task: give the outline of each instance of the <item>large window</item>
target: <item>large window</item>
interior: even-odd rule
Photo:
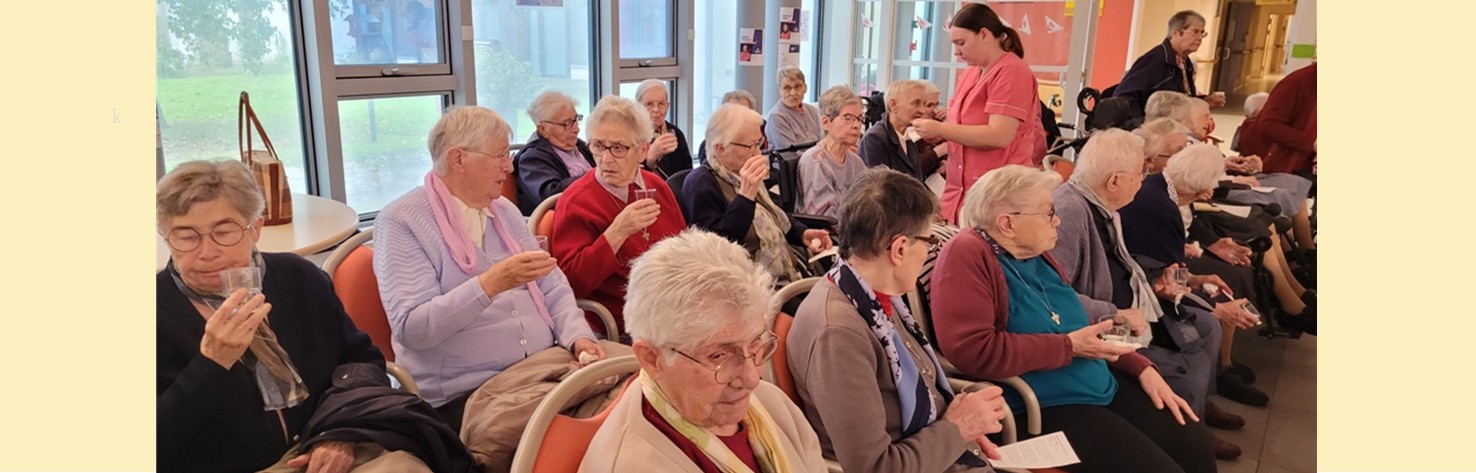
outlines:
[[[671,0],[618,0],[619,36],[619,55],[623,58],[666,58],[674,56],[672,35],[675,18]]]
[[[270,0],[249,2],[182,0],[157,0],[156,78],[157,110],[165,173],[184,161],[240,159],[237,120],[239,97],[242,91],[249,92],[252,104],[285,167],[293,191],[307,192],[302,126],[292,29],[292,18],[287,0]]]
[[[336,13],[332,26],[335,63],[340,65],[363,64],[414,64],[443,62],[442,43],[438,2],[429,0],[336,0],[331,3]]]
[[[472,0],[473,45],[477,96],[477,103],[494,109],[514,127],[514,141],[526,142],[537,127],[527,116],[526,110],[536,96],[544,90],[557,90],[576,99],[578,113],[586,115],[593,105],[590,39],[590,1],[566,0],[559,6],[521,6],[524,1],[506,0]]]
[[[430,153],[426,141],[427,134],[439,118],[445,105],[445,96],[435,95],[403,97],[345,100],[338,103],[340,133],[342,144],[347,204],[361,212],[375,211],[422,183],[425,173],[431,169]]]
[[[686,130],[694,153],[698,152],[697,148],[705,137],[707,123],[715,110],[721,106],[721,97],[736,87],[735,77],[737,65],[737,2],[727,1],[697,1],[695,7],[695,50],[703,52],[694,56],[693,99],[693,122],[690,130]],[[757,102],[756,106],[762,114],[764,105]],[[761,92],[757,98],[761,103],[763,97]]]

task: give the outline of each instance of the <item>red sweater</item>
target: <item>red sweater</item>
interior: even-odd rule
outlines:
[[[647,229],[650,235],[649,242],[638,232],[623,242],[618,253],[612,251],[603,234],[625,205],[614,198],[595,178],[595,172],[587,173],[569,186],[560,198],[554,215],[551,248],[561,270],[566,274],[576,298],[595,300],[609,308],[623,333],[623,307],[631,262],[660,240],[678,234],[687,226],[672,192],[658,176],[648,171],[640,170],[647,187],[657,191],[656,200],[661,208],[660,217]],[[592,326],[597,326],[597,320],[588,315]]]
[[[1316,62],[1289,74],[1279,82],[1270,94],[1262,111],[1258,116],[1256,127],[1270,149],[1264,157],[1264,173],[1310,173],[1317,135],[1316,102]]]
[[[942,355],[964,373],[978,379],[1002,379],[1034,371],[1047,371],[1067,366],[1073,359],[1071,342],[1066,334],[1024,334],[1008,332],[1008,287],[1001,265],[987,242],[971,229],[965,229],[945,244],[937,259],[932,279],[931,312],[933,325]],[[1152,363],[1136,352],[1121,357],[1110,366],[1135,378]],[[1061,269],[1048,252],[1043,257],[1060,273]]]

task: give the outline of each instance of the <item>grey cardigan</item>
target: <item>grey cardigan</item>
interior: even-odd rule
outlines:
[[[1063,183],[1053,191],[1054,207],[1061,223],[1057,230],[1057,243],[1050,253],[1064,272],[1068,282],[1075,290],[1090,320],[1117,313],[1118,309],[1113,303],[1113,281],[1109,266],[1109,253],[1095,227],[1090,203],[1079,191],[1068,183]]]

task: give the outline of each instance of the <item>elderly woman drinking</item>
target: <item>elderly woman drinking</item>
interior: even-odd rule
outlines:
[[[583,472],[748,471],[766,473],[826,471],[817,437],[798,408],[775,386],[759,379],[760,370],[776,350],[777,340],[766,328],[768,315],[772,314],[772,277],[749,260],[744,249],[712,233],[692,229],[657,244],[636,260],[630,274],[626,321],[642,371],[616,404],[592,440],[579,470]]]
[[[860,141],[862,114],[860,97],[844,86],[835,86],[823,92],[820,99],[821,121],[826,135],[818,144],[805,152],[798,163],[801,186],[795,212],[806,214],[838,217],[840,204],[857,176],[869,167],[854,150]]]
[[[1066,469],[1075,472],[1215,472],[1209,434],[1184,400],[1174,393],[1153,364],[1135,352],[1136,345],[1124,346],[1098,338],[1114,321],[1093,322],[1049,252],[1056,244],[1059,223],[1050,192],[1061,182],[1058,175],[1011,164],[986,173],[967,194],[960,213],[966,229],[944,246],[934,269],[932,310],[935,330],[944,356],[965,374],[978,380],[1021,376],[1034,390],[1040,404],[1043,433],[1063,431],[1082,461]],[[1024,412],[1019,396],[1012,392],[1005,394],[1015,412]]]
[[[608,307],[621,327],[606,327],[618,334],[624,333],[622,313],[629,273],[629,263],[660,240],[678,234],[686,225],[675,197],[658,175],[639,167],[652,131],[646,118],[629,99],[609,95],[600,101],[590,115],[588,125],[590,145],[597,155],[597,169],[576,181],[564,192],[553,225],[552,253],[567,276],[576,297],[594,300]]]
[[[536,135],[517,155],[514,173],[517,177],[519,205],[522,214],[530,214],[536,206],[551,196],[562,192],[576,180],[595,167],[594,158],[586,143],[578,138],[582,117],[576,112],[574,99],[558,91],[547,91],[536,97],[526,114],[536,125]]]
[[[684,133],[672,123],[666,120],[670,107],[670,95],[665,81],[657,79],[649,79],[640,83],[636,91],[636,100],[645,110],[654,131],[654,135],[644,153],[642,164],[645,168],[654,172],[665,178],[683,170],[692,169],[693,157]]]
[[[430,407],[411,394],[390,390],[383,357],[367,335],[357,329],[339,301],[326,274],[309,261],[295,255],[257,252],[264,202],[250,171],[240,161],[211,162],[197,161],[182,164],[158,182],[156,225],[170,248],[171,260],[157,275],[157,452],[159,471],[301,471],[304,467],[314,471],[468,471],[472,461],[452,430],[441,422]],[[243,269],[256,284],[228,285],[227,272]],[[343,407],[357,401],[371,401],[378,408],[351,412]],[[410,441],[422,448],[403,451]]]
[[[831,247],[829,235],[823,230],[808,228],[778,207],[763,186],[770,169],[769,158],[762,152],[763,142],[763,118],[751,109],[735,104],[725,104],[712,114],[706,133],[710,159],[708,165],[691,171],[684,182],[682,199],[691,225],[712,231],[746,248],[769,273],[781,281],[799,280],[798,259],[789,245],[803,246],[817,253]]]
[[[946,379],[934,347],[900,296],[914,289],[931,246],[937,242],[930,229],[939,208],[937,198],[919,180],[890,169],[870,169],[860,176],[841,208],[841,247],[842,261],[814,287],[799,308],[788,339],[789,366],[809,420],[819,435],[825,452],[838,460],[845,472],[927,472],[964,471],[984,465],[982,456],[994,446],[984,435],[1001,431],[1004,403],[996,386],[974,393],[954,393]]]
[[[433,166],[421,185],[384,207],[375,222],[374,268],[388,317],[397,361],[410,371],[421,388],[421,395],[441,412],[447,421],[458,427],[469,395],[490,378],[535,352],[554,347],[603,358],[604,353],[577,306],[572,290],[553,257],[542,251],[516,208],[499,194],[512,168],[508,153],[510,128],[494,111],[483,107],[461,107],[448,110],[427,137]]]

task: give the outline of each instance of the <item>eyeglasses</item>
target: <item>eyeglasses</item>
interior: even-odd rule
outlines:
[[[929,248],[937,247],[941,242],[941,238],[933,234],[929,234],[927,235],[911,236],[910,238],[920,241],[925,242]]]
[[[856,115],[848,114],[841,114],[836,118],[839,118],[847,124],[853,124],[858,123],[862,121],[862,117]]]
[[[498,160],[509,159],[511,158],[510,151],[505,150],[505,151],[499,154],[494,154],[486,152],[473,150],[466,150],[462,150],[468,153],[480,154],[492,157],[492,158]]]
[[[668,101],[655,101],[651,102],[647,102],[642,105],[647,109],[653,109],[666,108],[670,105]]]
[[[1188,35],[1195,36],[1200,37],[1198,38],[1203,38],[1207,37],[1208,33],[1204,30],[1184,29],[1183,32]]]
[[[736,348],[721,350],[705,356],[705,362],[682,351],[674,348],[669,348],[702,367],[714,372],[714,380],[719,384],[728,384],[734,379],[740,376],[745,362],[750,362],[756,367],[767,363],[773,356],[777,348],[777,336],[773,333],[767,331],[749,344],[749,348],[745,353]]]
[[[1050,211],[1046,213],[1037,213],[1015,212],[1010,212],[1009,215],[1020,215],[1043,216],[1047,216],[1049,220],[1054,220],[1057,216],[1056,210],[1052,207]]]
[[[561,122],[557,122],[548,120],[541,120],[541,123],[545,123],[562,127],[566,129],[572,128],[585,118],[583,115],[577,115],[572,119]]]
[[[622,158],[626,156],[633,147],[625,144],[617,143],[609,144],[601,142],[590,142],[589,147],[592,153],[597,156],[604,154],[607,150],[614,156],[618,158]]]
[[[766,140],[761,140],[752,144],[748,144],[733,142],[729,142],[728,145],[740,146],[752,150],[756,149],[761,154],[767,154],[770,150],[767,145],[768,144]]]
[[[781,92],[802,91],[808,87],[804,84],[791,84],[787,85],[781,85]]]
[[[164,237],[168,245],[176,251],[187,252],[197,249],[203,240],[202,234],[197,229],[185,227],[173,229]],[[242,241],[246,230],[250,229],[252,225],[243,226],[235,222],[224,222],[216,225],[209,233],[211,239],[218,245],[224,247],[235,246]]]

